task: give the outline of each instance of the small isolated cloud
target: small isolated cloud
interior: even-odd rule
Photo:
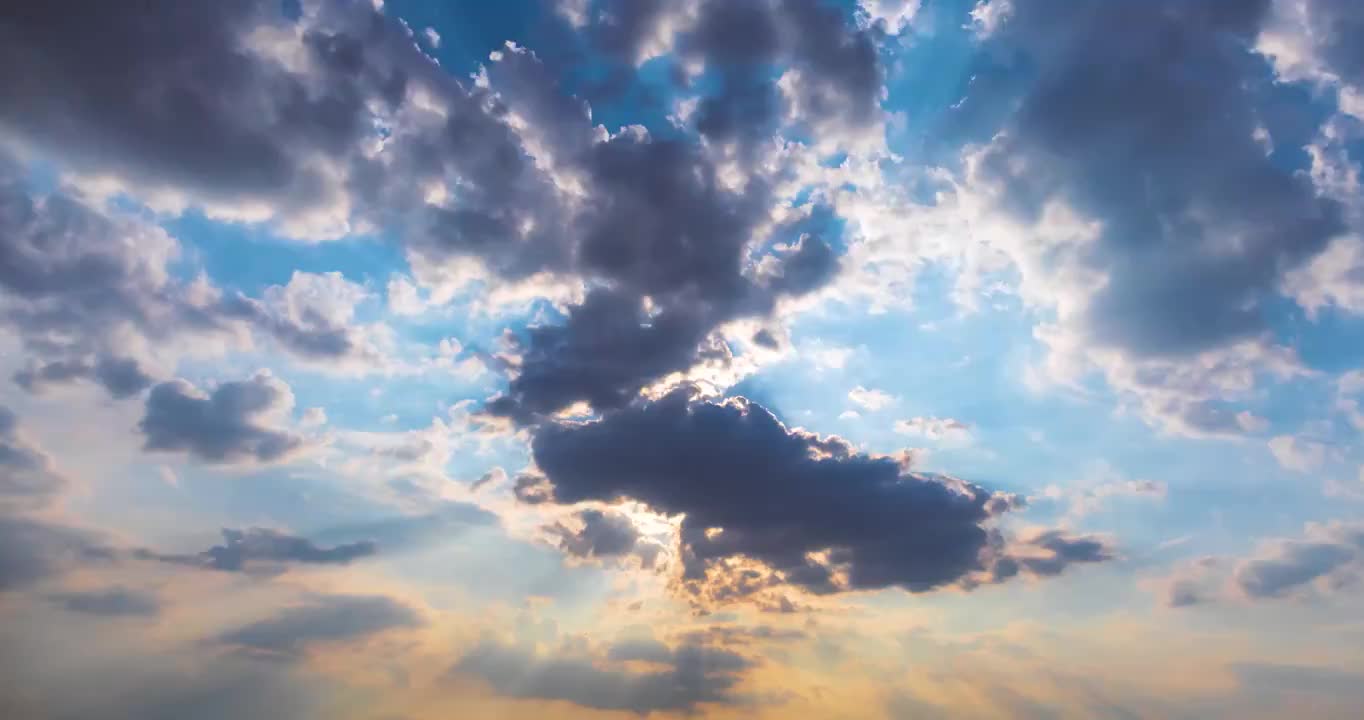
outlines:
[[[1111,501],[1124,498],[1135,499],[1162,500],[1166,497],[1168,490],[1166,483],[1152,480],[1123,478],[1106,464],[1101,466],[1096,478],[1073,486],[1048,485],[1041,494],[1043,498],[1068,504],[1068,511],[1071,516],[1078,517],[1103,510]]]
[[[112,587],[102,590],[55,593],[48,596],[50,601],[69,612],[109,617],[148,617],[157,615],[160,610],[160,603],[154,595],[131,590],[123,587]]]
[[[289,564],[344,565],[355,560],[374,555],[377,551],[376,543],[367,540],[327,547],[319,547],[307,539],[264,528],[252,528],[245,530],[223,529],[224,543],[192,555],[161,554],[143,550],[140,556],[161,561],[223,571],[238,572],[251,570],[260,563],[268,571]]]
[[[862,386],[858,386],[848,393],[849,400],[864,410],[875,412],[886,408],[896,403],[897,398],[880,390],[866,388]]]
[[[898,458],[862,455],[841,439],[788,429],[764,408],[746,399],[706,402],[680,390],[657,401],[617,411],[596,422],[556,424],[539,428],[532,442],[535,465],[545,474],[517,480],[518,498],[533,503],[613,502],[629,497],[662,514],[683,516],[679,539],[685,587],[696,596],[736,600],[767,588],[789,585],[815,594],[896,587],[919,593],[966,580],[985,570],[1005,542],[986,522],[1015,505],[1008,497],[956,479],[909,472]],[[1107,558],[1106,547],[1057,535],[1034,538],[1026,567],[1041,575],[1066,564]]]
[[[294,398],[289,386],[265,370],[247,380],[222,383],[207,394],[182,379],[156,385],[147,398],[144,418],[138,426],[145,438],[144,447],[148,451],[182,452],[208,463],[222,464],[279,462],[286,459],[304,446],[304,438],[283,425],[294,404]]]
[[[579,651],[556,655],[540,655],[527,648],[485,643],[464,655],[452,669],[452,673],[483,679],[499,694],[519,698],[565,701],[588,708],[632,712],[642,716],[655,712],[693,712],[700,704],[733,704],[743,701],[733,692],[743,673],[754,663],[732,651],[695,645],[672,648],[652,639],[623,642],[607,648],[603,658]],[[634,669],[627,664],[649,669]]]
[[[1220,581],[1225,578],[1226,563],[1223,559],[1211,556],[1205,556],[1182,564],[1170,575],[1149,584],[1166,607],[1180,608],[1203,604],[1217,600],[1220,593]]]
[[[318,646],[355,640],[394,629],[419,627],[424,624],[422,617],[415,609],[388,597],[359,595],[323,595],[311,597],[301,604],[286,608],[273,616],[218,635],[217,642],[255,654],[295,658]]]
[[[1110,540],[1094,535],[1073,535],[1061,530],[1052,529],[1041,531],[1020,540],[1010,546],[1010,555],[1000,560],[994,570],[997,577],[1003,579],[1021,570],[1039,577],[1053,577],[1061,574],[1073,565],[1108,562],[1117,556]]]
[[[1308,473],[1321,469],[1328,457],[1328,447],[1319,442],[1295,436],[1281,435],[1268,440],[1268,446],[1277,463],[1285,469],[1301,473]]]
[[[1275,540],[1262,544],[1256,554],[1238,563],[1232,573],[1235,585],[1245,597],[1256,600],[1297,595],[1315,589],[1322,592],[1332,592],[1354,584],[1364,566],[1364,524],[1335,522],[1326,524],[1309,524],[1302,537]]]
[[[914,417],[909,419],[896,420],[892,429],[898,434],[921,437],[937,441],[955,442],[960,443],[970,439],[970,426],[963,422],[952,418],[924,417]]]

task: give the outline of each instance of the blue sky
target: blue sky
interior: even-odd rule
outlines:
[[[16,671],[0,702],[14,717],[476,717],[1203,718],[1356,717],[1364,677],[1358,584],[1364,565],[1364,198],[1359,191],[1364,142],[1364,13],[1347,0],[1081,0],[589,0],[165,3],[1,12],[0,129],[0,602],[0,655]]]

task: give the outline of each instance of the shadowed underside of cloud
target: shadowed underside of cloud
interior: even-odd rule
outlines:
[[[275,656],[296,657],[317,645],[355,640],[389,630],[420,627],[424,622],[420,614],[412,608],[388,597],[356,595],[323,595],[310,598],[302,604],[284,609],[273,616],[241,627],[218,636],[218,642],[250,652]]]
[[[155,596],[121,587],[114,587],[101,590],[57,593],[47,596],[50,601],[69,612],[108,617],[148,617],[157,615],[160,611],[160,603]]]
[[[1003,539],[986,521],[1017,504],[1017,499],[953,479],[908,472],[897,459],[859,454],[846,441],[788,429],[764,408],[741,398],[716,403],[694,399],[686,389],[657,400],[615,412],[594,423],[542,425],[533,438],[533,458],[545,477],[538,499],[568,504],[587,501],[612,502],[629,498],[668,515],[685,514],[679,535],[686,580],[695,592],[709,579],[711,595],[740,594],[762,587],[789,585],[817,593],[897,586],[917,593],[962,582],[1000,562],[1017,562],[1007,576],[1022,568],[1039,575],[1055,575],[1072,563],[1108,560],[1110,551],[1098,540],[1070,538],[1056,531],[1024,544],[1045,551],[1045,557],[1010,558]],[[771,573],[746,570],[731,574],[732,562],[745,559],[761,562]],[[712,587],[723,575],[729,589]]]
[[[639,714],[674,711],[693,712],[699,704],[713,703],[736,704],[744,701],[733,692],[743,672],[754,665],[750,660],[730,651],[689,644],[673,649],[655,641],[618,644],[607,649],[605,667],[602,660],[586,655],[542,656],[523,648],[486,642],[464,655],[450,672],[484,679],[499,694],[518,698],[567,701],[588,708],[629,711]],[[632,669],[622,665],[627,663],[647,665],[649,669]]]
[[[1364,566],[1364,523],[1332,523],[1325,525],[1310,525],[1303,537],[1267,543],[1260,552],[1238,564],[1234,571],[1234,581],[1241,591],[1250,598],[1261,599],[1287,596],[1305,590],[1315,583],[1322,582],[1325,590],[1338,589],[1353,585]]]
[[[114,551],[99,542],[94,535],[85,531],[34,519],[0,514],[0,591],[17,589],[57,575],[86,563],[103,562],[113,559]]]
[[[1165,0],[1143,3],[1091,3],[1079,12],[1066,0],[1012,0],[1012,15],[989,42],[1024,53],[1039,64],[1036,81],[1002,135],[981,161],[981,178],[1002,184],[1004,208],[1034,219],[1057,199],[1103,224],[1095,244],[1085,250],[1081,263],[1106,272],[1107,282],[1090,298],[1081,322],[1092,341],[1142,355],[1182,355],[1256,336],[1266,329],[1260,306],[1276,294],[1280,273],[1319,252],[1332,235],[1343,230],[1338,206],[1316,195],[1309,181],[1275,165],[1255,136],[1260,122],[1256,107],[1273,81],[1267,62],[1250,52],[1270,0],[1206,4]]]
[[[146,413],[139,426],[145,438],[144,448],[151,451],[184,452],[209,463],[270,462],[284,459],[303,446],[303,438],[289,430],[270,424],[293,409],[293,396],[288,386],[265,370],[247,380],[222,383],[206,395],[187,382],[178,380],[160,384],[153,388],[146,401]]]
[[[145,550],[138,551],[139,556],[159,561],[231,572],[252,571],[259,564],[268,571],[290,563],[325,565],[345,565],[357,559],[374,555],[378,551],[375,542],[366,540],[328,547],[319,547],[307,539],[264,528],[251,528],[247,530],[222,529],[224,543],[194,555],[163,554]]]
[[[43,507],[53,501],[67,486],[67,480],[55,470],[52,459],[40,448],[27,441],[19,432],[18,419],[8,408],[0,405],[0,511],[7,509],[31,509]]]

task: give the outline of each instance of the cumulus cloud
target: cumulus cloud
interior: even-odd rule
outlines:
[[[425,624],[421,614],[411,607],[389,597],[365,595],[321,595],[309,598],[300,604],[289,607],[268,618],[251,623],[219,635],[216,640],[225,645],[268,656],[299,657],[317,646],[352,641],[391,630],[418,627]]]
[[[848,399],[862,409],[874,412],[884,409],[895,403],[897,399],[884,391],[857,386],[848,393]]]
[[[206,394],[184,380],[176,380],[156,385],[148,395],[144,416],[139,425],[146,451],[183,452],[209,463],[274,462],[284,460],[304,446],[304,438],[283,425],[293,407],[294,399],[289,386],[266,371],[262,371],[247,380],[224,382]]]
[[[1268,442],[1268,446],[1275,460],[1285,469],[1301,473],[1307,473],[1321,469],[1328,457],[1328,447],[1324,444],[1310,439],[1288,435],[1272,437]]]
[[[224,543],[193,555],[167,555],[144,550],[139,552],[140,556],[165,562],[230,572],[257,571],[274,571],[289,564],[345,565],[357,559],[373,556],[378,550],[374,541],[365,540],[321,548],[308,539],[265,528],[251,528],[246,530],[222,529]]]
[[[1265,19],[1267,1],[1215,8],[1185,3],[1100,4],[1079,14],[1057,0],[998,0],[980,5],[978,15],[1001,18],[981,40],[983,50],[1027,64],[1030,80],[991,138],[963,150],[960,176],[950,178],[931,217],[947,238],[968,234],[978,242],[957,244],[926,237],[916,248],[961,270],[958,292],[973,297],[1008,272],[1010,288],[1028,305],[1044,309],[1052,316],[1033,333],[1049,352],[1041,374],[1077,386],[1096,370],[1150,422],[1175,433],[1204,436],[1242,436],[1258,423],[1236,407],[1263,376],[1290,377],[1302,371],[1293,351],[1274,345],[1265,312],[1279,296],[1285,274],[1310,262],[1345,228],[1341,204],[1317,192],[1311,179],[1265,156],[1259,109],[1273,91],[1273,74],[1251,48]],[[971,122],[971,102],[957,110],[963,123]],[[1128,79],[1119,85],[1107,80],[1115,73]],[[979,93],[996,87],[982,81]]]
[[[466,653],[450,671],[455,674],[481,678],[500,694],[519,698],[567,701],[590,709],[627,711],[643,715],[655,712],[689,712],[704,704],[735,704],[743,700],[733,691],[743,672],[753,666],[753,662],[732,651],[696,645],[684,645],[674,648],[652,640],[622,642],[607,648],[604,659],[580,652],[544,656],[525,648],[487,642]],[[624,663],[647,665],[648,669],[634,670]]]
[[[717,402],[697,400],[683,389],[661,399],[612,413],[597,422],[556,424],[539,428],[532,441],[533,459],[544,475],[535,481],[535,502],[638,501],[663,514],[683,516],[679,539],[685,582],[693,593],[735,598],[784,584],[815,593],[897,586],[917,593],[968,580],[1005,555],[1004,540],[986,524],[992,516],[1016,505],[1016,499],[959,480],[907,472],[898,459],[860,454],[843,440],[785,428],[767,409],[741,398]],[[1107,559],[1106,547],[1057,535],[1043,535],[1027,543],[1039,553],[1023,567],[1040,575],[1070,563]],[[742,567],[744,560],[760,562],[760,568]]]

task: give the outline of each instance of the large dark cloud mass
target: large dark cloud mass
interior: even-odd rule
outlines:
[[[178,380],[156,385],[148,396],[145,415],[140,424],[147,451],[186,452],[209,463],[226,463],[246,461],[268,462],[282,459],[302,446],[304,439],[288,430],[270,425],[271,417],[292,409],[293,399],[288,387],[265,371],[247,380],[222,383],[207,396],[185,381]]]
[[[525,420],[582,401],[603,407],[618,407],[651,381],[727,352],[711,335],[724,321],[767,313],[781,297],[806,293],[831,278],[836,261],[824,238],[810,237],[788,258],[791,272],[756,278],[747,250],[758,245],[776,200],[770,185],[781,169],[751,173],[738,185],[721,181],[717,157],[694,140],[654,137],[641,129],[609,134],[593,127],[587,106],[568,96],[532,54],[509,46],[487,68],[488,85],[460,83],[422,55],[401,25],[365,3],[305,2],[302,18],[290,21],[270,3],[234,3],[230,9],[206,3],[152,2],[75,14],[53,9],[8,12],[0,28],[6,46],[0,84],[15,101],[0,116],[0,131],[91,174],[177,194],[227,217],[268,218],[283,228],[352,222],[398,228],[418,269],[472,257],[503,277],[523,278],[542,273],[578,278],[596,289],[560,323],[539,326],[525,336],[511,389],[495,409]],[[789,119],[869,129],[878,117],[880,73],[873,41],[838,11],[814,0],[774,2],[705,3],[677,46],[688,58],[732,75],[732,66],[791,66]],[[353,348],[332,328],[280,327],[251,300],[227,298],[200,319],[248,321],[303,356],[340,357]],[[777,77],[752,70],[737,93],[708,100],[700,122],[719,135],[744,134],[771,124],[742,106],[754,81],[775,98]],[[678,6],[627,3],[600,13],[612,46],[634,47]],[[26,383],[91,374],[83,356],[25,374]],[[770,44],[745,48],[744,28],[755,23],[772,27]],[[426,202],[432,186],[459,188],[453,199]],[[101,304],[115,313],[127,302]]]
[[[681,389],[656,402],[639,404],[587,424],[559,424],[542,427],[533,440],[533,458],[547,479],[553,500],[562,503],[632,499],[668,515],[684,514],[680,544],[688,581],[734,581],[735,576],[723,577],[731,561],[745,558],[763,563],[775,576],[736,576],[751,589],[782,584],[817,593],[896,586],[918,592],[965,581],[999,562],[1020,562],[1034,574],[1055,575],[1069,563],[1107,559],[1101,544],[1055,534],[1039,538],[1036,545],[1050,552],[1046,559],[1012,560],[987,521],[1013,504],[1013,498],[966,483],[907,471],[898,459],[861,454],[844,441],[788,429],[764,408],[741,398],[716,403],[694,399]]]

